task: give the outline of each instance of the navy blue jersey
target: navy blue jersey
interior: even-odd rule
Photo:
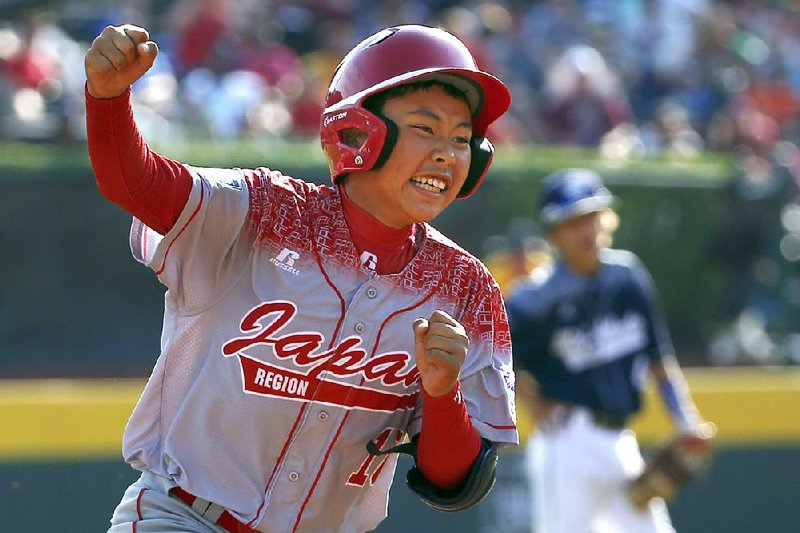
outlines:
[[[633,414],[641,408],[641,394],[651,362],[673,353],[668,330],[660,309],[651,276],[639,259],[632,253],[620,250],[602,250],[600,254],[601,265],[597,273],[590,277],[581,276],[559,261],[541,268],[516,286],[507,303],[515,364],[518,368],[528,371],[536,378],[545,397],[621,415]]]

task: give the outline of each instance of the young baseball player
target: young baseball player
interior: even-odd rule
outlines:
[[[134,216],[130,238],[133,255],[152,269],[167,288],[161,354],[124,432],[123,455],[142,476],[126,491],[110,522],[112,532],[220,531],[305,532],[354,532],[374,529],[385,516],[399,450],[416,457],[407,483],[426,503],[442,511],[461,511],[479,501],[491,488],[497,459],[496,447],[516,444],[510,336],[499,288],[482,263],[427,224],[455,199],[472,195],[488,169],[493,150],[485,136],[489,126],[509,108],[511,94],[502,82],[479,69],[463,43],[445,31],[412,25],[384,29],[360,43],[342,60],[331,81],[321,121],[321,143],[331,167],[332,185],[322,187],[264,167],[250,170],[197,168],[162,157],[149,149],[132,118],[129,87],[153,65],[158,48],[143,28],[127,25],[103,29],[85,56],[88,150],[101,193]]]
[[[664,499],[653,498],[642,511],[633,504],[628,493],[628,485],[645,467],[635,434],[626,427],[641,407],[641,395],[648,373],[655,375],[661,395],[679,433],[691,434],[700,430],[701,421],[673,353],[670,339],[650,274],[632,252],[606,248],[600,244],[608,241],[616,218],[611,210],[613,197],[596,172],[584,169],[564,169],[543,179],[540,196],[540,218],[557,257],[516,286],[507,300],[521,402],[528,407],[536,423],[527,447],[528,471],[533,490],[533,510],[536,533],[614,532],[619,533],[673,532]]]

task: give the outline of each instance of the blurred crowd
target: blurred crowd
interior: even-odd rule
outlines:
[[[793,143],[800,134],[797,117],[800,88],[800,9],[789,2],[685,0],[464,0],[387,0],[260,1],[256,0],[174,0],[170,2],[133,1],[116,8],[98,0],[75,0],[47,8],[53,2],[17,2],[18,9],[6,8],[0,23],[0,136],[33,140],[81,138],[82,54],[89,42],[106,24],[127,21],[147,26],[162,48],[156,67],[139,85],[136,98],[159,126],[152,131],[171,139],[200,136],[230,140],[252,135],[315,136],[322,97],[337,61],[351,46],[378,27],[407,22],[435,25],[452,31],[469,45],[483,69],[496,73],[513,88],[513,111],[491,132],[498,143],[564,143],[599,148],[609,154],[635,157],[663,153],[691,156],[702,150],[725,151],[742,147],[762,155],[781,139]],[[789,146],[783,146],[783,159],[795,156]]]
[[[125,21],[148,27],[161,50],[156,66],[134,88],[137,119],[147,138],[156,143],[174,143],[199,138],[223,141],[252,137],[317,137],[322,100],[333,70],[345,52],[377,28],[400,23],[421,23],[442,27],[458,35],[472,50],[481,66],[510,84],[514,98],[512,110],[489,131],[496,144],[571,144],[597,149],[603,157],[631,160],[652,156],[690,158],[707,151],[733,153],[740,173],[728,192],[735,214],[723,222],[716,256],[733,272],[730,290],[731,327],[712,342],[712,355],[723,365],[745,360],[770,362],[778,349],[768,329],[788,316],[796,322],[800,305],[800,209],[797,192],[800,181],[800,3],[788,1],[648,0],[293,0],[194,0],[106,2],[99,0],[61,2],[4,0],[0,5],[0,141],[81,142],[85,139],[83,105],[83,53],[104,26]],[[800,363],[800,336],[788,337],[779,351]],[[784,331],[798,329],[795,324],[780,324]]]
[[[89,42],[106,24],[128,21],[149,27],[162,52],[156,67],[137,87],[137,100],[159,125],[153,131],[170,139],[198,136],[226,139],[257,135],[316,136],[321,100],[337,61],[351,46],[380,26],[411,22],[440,26],[460,36],[474,52],[482,68],[498,75],[513,88],[513,111],[491,132],[498,143],[565,143],[598,148],[612,155],[635,157],[663,153],[691,156],[701,150],[726,151],[741,147],[763,155],[781,139],[793,143],[800,134],[797,117],[800,88],[800,9],[791,2],[684,0],[426,0],[293,0],[177,0],[162,2],[138,0],[111,7],[99,0],[78,0],[56,3],[6,0],[17,9],[0,7],[0,135],[6,139],[81,139],[82,55]],[[795,157],[789,146],[782,146],[783,160]]]

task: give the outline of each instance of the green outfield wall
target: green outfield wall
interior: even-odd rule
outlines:
[[[128,246],[129,216],[99,196],[83,146],[0,145],[0,249],[4,250],[0,267],[0,313],[0,377],[104,377],[148,375],[158,353],[164,290],[152,273],[132,259]],[[433,224],[476,255],[483,256],[494,237],[505,235],[513,221],[534,215],[538,183],[547,172],[567,164],[598,168],[618,197],[622,223],[615,244],[636,251],[654,274],[682,363],[704,365],[709,338],[730,318],[722,296],[735,274],[719,259],[717,249],[725,213],[732,211],[726,195],[734,174],[728,159],[708,156],[694,161],[650,161],[621,165],[601,161],[590,151],[540,148],[499,150],[491,170],[478,192],[468,199],[456,201]],[[328,180],[326,168],[316,141],[286,143],[275,141],[268,148],[255,142],[229,145],[198,145],[163,150],[170,155],[198,165],[243,166],[268,165],[322,184]]]

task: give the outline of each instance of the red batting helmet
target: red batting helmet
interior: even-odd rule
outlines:
[[[382,30],[362,41],[345,56],[335,71],[325,99],[325,107],[321,119],[321,143],[329,163],[333,180],[349,172],[368,170],[379,167],[386,161],[396,141],[396,125],[384,117],[380,117],[364,108],[363,103],[370,96],[399,85],[422,79],[436,79],[463,91],[472,110],[473,134],[471,142],[472,160],[467,178],[458,195],[461,199],[472,194],[486,174],[493,155],[493,146],[485,137],[488,126],[508,110],[512,96],[503,82],[478,68],[473,57],[462,41],[444,30],[418,25],[402,25]],[[341,132],[356,129],[368,134],[365,143],[359,147],[353,147],[343,142]]]

